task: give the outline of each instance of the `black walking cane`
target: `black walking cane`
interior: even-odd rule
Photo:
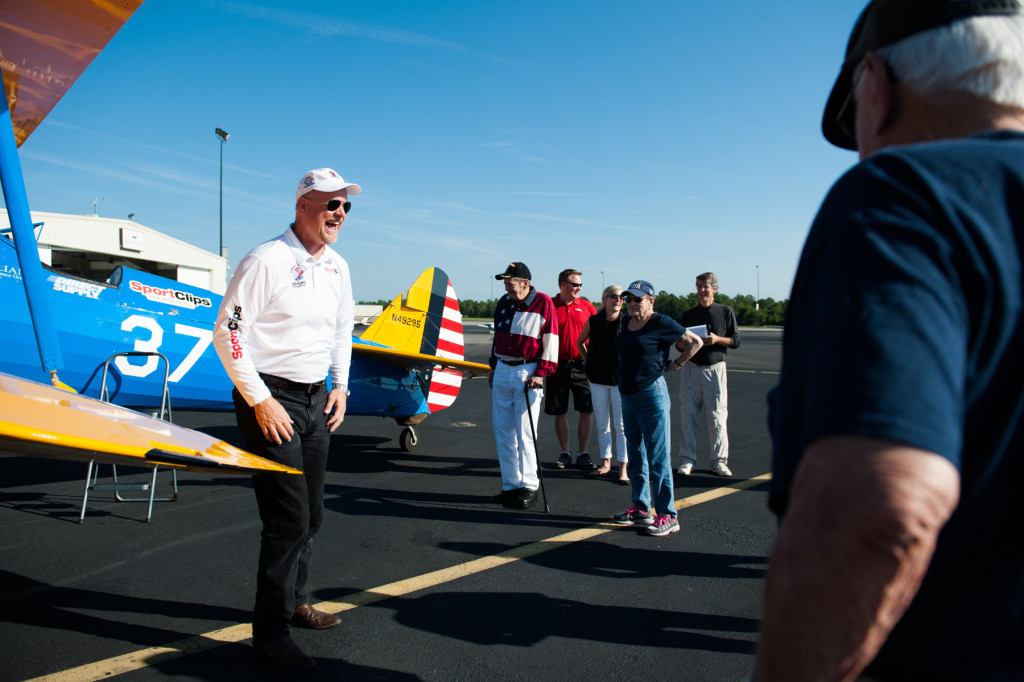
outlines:
[[[530,404],[529,392],[530,388],[528,379],[524,388],[524,392],[529,421],[535,449],[535,460],[544,506],[544,512],[549,514],[550,510],[546,496],[546,492],[543,479],[542,468],[539,461],[539,449]]]

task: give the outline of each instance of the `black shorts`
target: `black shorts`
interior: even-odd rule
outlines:
[[[569,394],[571,390],[576,411],[583,413],[592,413],[593,409],[589,382],[586,376],[584,364],[578,359],[573,361],[559,362],[555,374],[547,378],[545,382],[545,413],[549,415],[567,414]]]

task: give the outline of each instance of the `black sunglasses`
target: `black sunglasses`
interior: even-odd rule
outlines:
[[[638,297],[627,294],[625,294],[621,297],[628,303],[639,303],[644,300],[644,297]]]
[[[343,202],[338,199],[333,199],[322,204],[329,211],[334,212],[340,207],[342,207],[346,215],[350,212],[351,202]]]
[[[583,287],[582,286],[582,282],[578,283],[574,283],[566,280],[564,283],[570,285],[571,287],[575,289]]]

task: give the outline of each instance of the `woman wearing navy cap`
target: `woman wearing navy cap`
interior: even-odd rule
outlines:
[[[654,312],[654,287],[647,281],[640,280],[632,282],[624,293],[628,315],[623,319],[616,343],[619,357],[618,380],[627,446],[629,478],[632,486],[632,504],[627,510],[612,517],[619,524],[645,526],[647,535],[664,536],[679,531],[674,499],[670,449],[670,399],[663,373],[670,368],[669,352],[673,344],[681,354],[675,361],[676,368],[695,354],[703,344],[702,340],[670,318]]]

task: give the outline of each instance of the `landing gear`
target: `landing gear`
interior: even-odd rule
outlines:
[[[416,447],[418,443],[418,437],[414,429],[410,426],[406,426],[401,432],[399,441],[402,450],[406,452],[412,452]]]
[[[429,416],[429,412],[424,412],[418,414],[394,418],[399,426],[404,427],[400,435],[399,441],[401,449],[406,452],[411,452],[416,449],[419,440],[418,435],[413,427],[417,425]]]

